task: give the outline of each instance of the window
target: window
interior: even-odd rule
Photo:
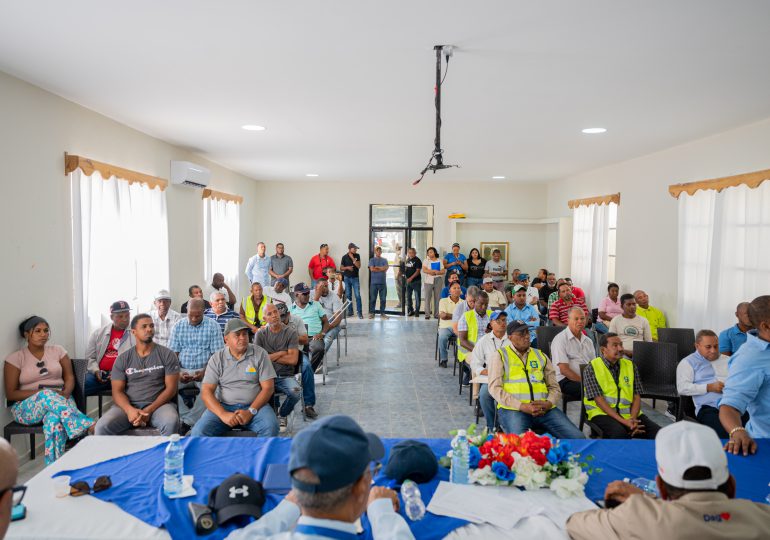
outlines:
[[[606,293],[606,288],[609,281],[614,281],[615,275],[617,217],[618,205],[613,201],[600,204],[583,204],[575,207],[573,213],[573,242],[571,271],[573,283],[584,289],[588,297],[586,302],[589,307],[596,306]]]
[[[607,264],[607,282],[615,282],[616,256],[617,221],[617,213],[618,205],[614,203],[609,203],[608,229]]]
[[[214,273],[222,273],[226,282],[232,289],[238,297],[239,253],[240,240],[239,235],[240,219],[239,214],[240,205],[235,201],[211,197],[203,199],[204,245],[204,283],[210,283]]]

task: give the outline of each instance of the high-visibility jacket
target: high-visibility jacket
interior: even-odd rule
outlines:
[[[617,383],[602,358],[596,358],[589,363],[593,369],[595,377],[602,391],[602,396],[613,409],[621,416],[626,419],[631,418],[631,408],[634,397],[634,367],[631,361],[624,358],[620,358],[620,371]],[[606,414],[593,400],[589,400],[584,397],[584,404],[588,420],[600,415]],[[642,416],[640,410],[638,416]]]
[[[545,371],[546,359],[539,349],[530,348],[526,361],[522,361],[510,345],[498,350],[503,363],[503,391],[511,395],[523,403],[527,403],[538,400],[546,400],[548,396],[548,388],[545,381]],[[509,407],[505,407],[498,403],[496,407],[511,410],[516,410]]]
[[[467,340],[475,344],[478,340],[479,336],[479,329],[475,309],[471,309],[462,314],[465,319],[468,327]],[[471,352],[460,346],[457,354],[459,362],[464,362],[466,357]],[[486,316],[488,317],[492,314],[491,310],[486,310]],[[486,332],[486,328],[481,331]]]
[[[250,295],[243,298],[241,302],[241,306],[243,309],[246,319],[249,324],[256,325],[258,318],[260,327],[265,324],[264,317],[264,309],[267,304],[272,302],[268,296],[263,295],[262,300],[257,311],[253,301],[253,297]]]

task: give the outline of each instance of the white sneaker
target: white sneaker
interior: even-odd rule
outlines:
[[[284,433],[287,431],[288,420],[287,417],[282,417],[278,416],[279,424],[279,432]]]

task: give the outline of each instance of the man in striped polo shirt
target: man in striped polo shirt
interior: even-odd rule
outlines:
[[[582,308],[585,313],[587,320],[590,321],[590,314],[584,301],[580,298],[575,297],[572,292],[572,287],[566,283],[562,283],[559,287],[559,299],[551,305],[549,312],[549,318],[552,322],[554,326],[560,326],[564,327],[568,325],[569,311],[571,308],[576,306]]]

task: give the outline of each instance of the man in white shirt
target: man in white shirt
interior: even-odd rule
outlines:
[[[329,329],[324,335],[324,339],[325,353],[329,350],[341,329],[340,325],[343,319],[341,316],[342,301],[338,295],[329,291],[328,279],[321,279],[316,283],[314,301],[319,303],[323,308],[329,322]]]
[[[501,259],[501,251],[498,249],[494,249],[492,253],[492,259],[487,261],[485,267],[485,272],[484,277],[488,277],[492,279],[494,288],[502,293],[504,289],[505,281],[507,277],[507,263]]]
[[[523,273],[518,275],[518,284],[526,288],[527,292],[527,305],[533,305],[537,308],[539,304],[539,291],[536,287],[530,286],[530,282],[528,274]]]
[[[291,296],[286,290],[289,284],[287,278],[280,278],[275,281],[274,286],[267,287],[263,287],[264,295],[272,299],[273,303],[283,303],[290,306],[292,302]]]
[[[609,326],[609,332],[617,334],[621,339],[623,345],[625,357],[631,358],[633,353],[633,341],[652,341],[652,336],[649,322],[644,318],[636,314],[636,301],[633,294],[625,294],[620,297],[621,306],[624,313],[613,318]]]
[[[680,395],[692,397],[698,422],[713,428],[721,439],[728,439],[728,434],[719,421],[719,403],[728,373],[728,356],[720,354],[718,337],[714,331],[704,329],[697,333],[695,345],[696,351],[680,361],[677,367],[677,390]],[[744,424],[749,418],[744,418]]]
[[[551,343],[551,354],[553,363],[556,367],[556,378],[563,394],[572,400],[579,400],[581,396],[581,389],[582,381],[580,373],[580,366],[589,363],[597,357],[594,343],[583,332],[586,322],[585,314],[582,308],[575,306],[569,310],[567,328],[555,336]]]
[[[290,449],[289,470],[293,488],[278,506],[246,527],[232,532],[227,538],[231,540],[286,539],[304,540],[313,538],[334,539],[357,539],[356,522],[365,511],[375,540],[414,540],[413,536],[404,518],[398,514],[399,500],[395,490],[372,485],[372,462],[382,459],[385,453],[382,442],[374,433],[365,433],[352,418],[341,415],[334,415],[316,421],[295,435]]]
[[[484,277],[482,283],[482,289],[486,292],[489,297],[489,309],[504,309],[507,305],[507,301],[505,295],[494,287],[494,280],[490,277]]]
[[[268,286],[271,282],[269,273],[271,260],[266,254],[266,245],[262,242],[258,242],[257,247],[257,253],[250,258],[245,269],[245,273],[250,284],[257,282],[264,287]]]
[[[168,290],[160,290],[156,295],[154,301],[154,308],[150,314],[155,326],[155,334],[153,340],[158,344],[168,347],[170,337],[172,328],[182,317],[182,315],[170,308],[171,304],[171,296]]]
[[[490,317],[490,324],[492,331],[486,334],[478,340],[470,357],[473,376],[488,375],[487,362],[496,358],[499,349],[511,344],[506,332],[507,322],[507,313],[501,310],[493,312]],[[489,393],[487,383],[480,385],[478,393],[479,402],[485,418],[487,426],[490,431],[494,429],[494,424],[496,403]]]

